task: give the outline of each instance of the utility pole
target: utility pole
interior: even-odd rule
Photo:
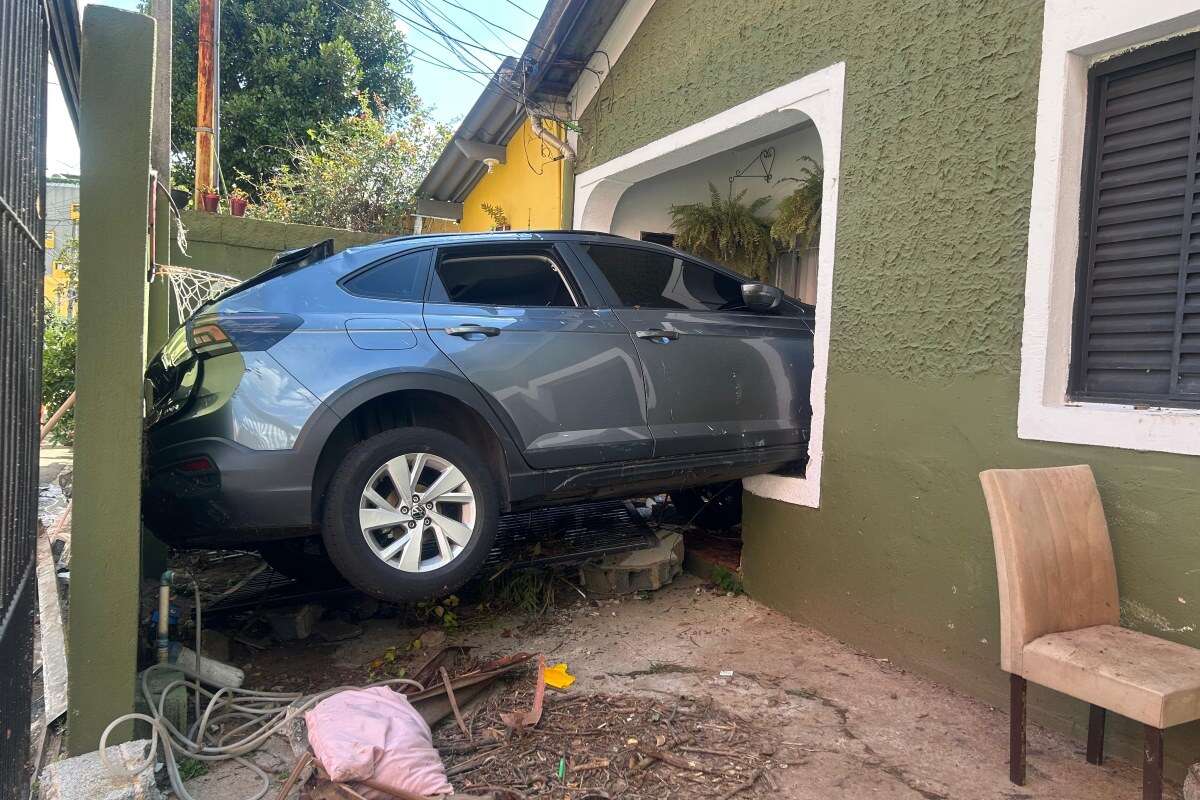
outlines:
[[[196,207],[200,209],[202,202],[201,195],[205,190],[218,187],[217,168],[217,109],[219,88],[218,73],[218,41],[220,0],[200,0],[198,23],[196,145],[194,201]]]

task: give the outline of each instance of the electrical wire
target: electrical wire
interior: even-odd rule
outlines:
[[[522,12],[535,20],[539,20],[538,16],[519,5],[513,0],[505,0],[506,3],[516,9]]]

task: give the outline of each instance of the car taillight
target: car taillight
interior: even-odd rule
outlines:
[[[244,312],[231,314],[217,313],[197,315],[187,325],[187,337],[189,348],[199,356],[212,356],[235,351],[245,352],[266,350],[291,333],[302,324],[302,319],[297,315],[256,312]]]

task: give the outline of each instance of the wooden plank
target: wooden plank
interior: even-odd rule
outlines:
[[[44,713],[44,724],[48,727],[66,713],[68,692],[67,664],[62,613],[58,591],[55,564],[48,536],[40,529],[37,538],[37,568],[41,653],[43,669]],[[61,518],[56,528],[63,526]],[[63,516],[70,514],[69,506]]]

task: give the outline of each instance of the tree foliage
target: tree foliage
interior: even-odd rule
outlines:
[[[272,174],[289,159],[286,143],[324,124],[355,113],[361,93],[375,97],[394,114],[404,116],[417,104],[410,76],[411,64],[403,35],[384,0],[223,0],[220,37],[221,138],[219,160],[222,173],[228,178],[242,172],[257,181]],[[190,185],[194,171],[198,0],[174,0],[172,139],[176,153],[175,180]]]
[[[766,280],[777,251],[768,224],[758,213],[769,202],[770,197],[760,197],[747,204],[742,202],[747,190],[727,198],[722,197],[716,186],[709,182],[710,198],[709,203],[696,203],[670,206],[676,238],[676,244],[681,248],[701,256],[727,265],[759,280]]]
[[[391,117],[383,109],[373,109],[363,98],[356,115],[334,122],[326,122],[306,132],[306,140],[294,142],[286,151],[287,159],[264,181],[256,187],[260,200],[247,211],[250,216],[278,221],[338,227],[367,232],[402,233],[411,227],[407,217],[414,212],[415,191],[446,143],[452,132],[419,109],[400,119],[392,131],[385,122]]]
[[[50,413],[57,409],[75,389],[76,345],[76,322],[74,318],[58,314],[51,303],[47,302],[44,309],[44,333],[42,379],[42,403]],[[74,427],[74,411],[70,410],[59,422],[50,436],[52,442],[59,444],[68,444],[73,441]]]

